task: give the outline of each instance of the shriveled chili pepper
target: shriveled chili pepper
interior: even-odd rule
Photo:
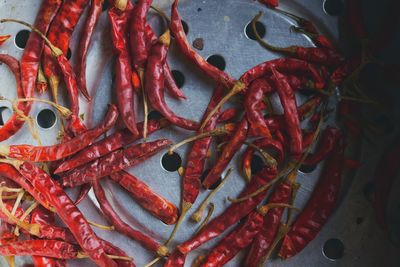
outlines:
[[[220,235],[228,228],[250,213],[265,197],[262,193],[255,197],[247,199],[248,200],[238,203],[233,203],[220,215],[207,224],[204,228],[193,237],[178,246],[177,248],[181,253],[186,254],[212,239]],[[240,196],[243,196],[255,191],[260,187],[266,184],[276,176],[277,172],[276,168],[272,168],[264,167],[251,181],[241,193]]]
[[[73,203],[61,187],[44,171],[35,165],[28,162],[25,162],[18,166],[18,171],[44,196],[46,201],[49,202],[61,219],[70,230],[81,247],[95,263],[101,266],[118,266],[115,262],[107,257],[101,239],[97,237],[83,215]]]
[[[235,80],[231,77],[225,72],[220,70],[209,63],[203,58],[199,55],[196,52],[190,45],[186,38],[186,34],[185,34],[179,13],[177,8],[179,0],[174,0],[171,9],[171,17],[170,28],[175,40],[177,46],[184,56],[188,58],[190,62],[192,62],[209,77],[218,83],[222,84],[227,88],[231,88],[235,84]]]
[[[221,112],[221,113],[218,117],[217,123],[222,123],[230,121],[235,118],[238,114],[238,110],[239,109],[231,107],[233,108],[228,108]]]
[[[102,11],[102,7],[105,0],[91,0],[90,9],[84,24],[82,33],[81,34],[81,38],[79,42],[78,51],[78,62],[76,65],[77,80],[79,88],[86,99],[90,100],[91,98],[88,92],[86,81],[86,63],[88,51],[89,47],[91,43],[94,30],[97,24]]]
[[[284,110],[284,116],[287,128],[290,138],[290,148],[292,155],[296,157],[302,153],[303,144],[302,146],[302,135],[300,126],[300,122],[297,110],[296,99],[293,91],[283,74],[279,73],[276,69],[272,68],[273,76],[274,83]]]
[[[102,240],[103,245],[105,246],[105,250],[107,254],[112,255],[121,256],[119,257],[129,258],[127,254],[123,250],[109,242],[105,240]],[[135,267],[133,260],[127,260],[119,259],[121,260],[116,259],[117,264],[118,262],[118,267]]]
[[[337,66],[344,61],[344,58],[338,53],[335,50],[317,47],[318,48],[312,47],[293,46],[285,47],[277,47],[270,44],[261,38],[257,31],[255,24],[260,18],[263,14],[261,11],[252,21],[252,27],[258,42],[262,46],[271,51],[283,53],[289,56],[293,57],[310,62],[327,66]]]
[[[341,185],[341,178],[343,169],[344,155],[344,142],[342,134],[339,130],[337,133],[335,147],[328,159],[324,167],[321,177],[316,186],[310,198],[302,212],[300,213],[287,234],[285,236],[279,252],[279,256],[284,259],[289,258],[297,254],[305,248],[317,235],[332,213],[337,203]]]
[[[248,125],[247,118],[243,117],[240,122],[237,126],[233,135],[230,141],[225,147],[217,161],[204,180],[202,184],[206,188],[210,188],[219,178],[235,154],[240,148],[247,136],[248,129]]]
[[[18,218],[19,218],[23,215],[24,211],[21,207],[18,207],[15,211],[14,216]],[[1,220],[6,222],[10,224],[14,224],[13,222],[8,220],[7,215],[0,211],[0,218]],[[13,207],[14,206],[9,203],[4,203],[5,208],[10,212],[12,211]]]
[[[171,71],[170,67],[169,67],[168,63],[166,63],[163,68],[163,70],[165,81],[165,86],[170,95],[178,99],[186,99],[186,97],[177,85]]]
[[[10,35],[0,35],[0,46],[5,42],[12,36]]]
[[[160,139],[155,141],[134,145],[128,148],[118,150],[92,162],[74,169],[61,176],[61,185],[68,187],[73,187],[96,180],[140,163],[152,156],[167,146],[171,144],[171,141],[164,139]]]
[[[183,267],[185,263],[186,257],[187,256],[183,254],[178,250],[174,250],[169,256],[165,264],[164,263],[164,267]]]
[[[105,193],[99,182],[100,181],[93,181],[92,183],[96,198],[101,206],[101,210],[104,212],[105,218],[109,221],[115,226],[117,230],[126,235],[137,241],[146,248],[150,250],[158,253],[159,255],[164,256],[167,254],[168,250],[166,247],[164,247],[148,236],[139,231],[133,229],[129,225],[122,221],[122,220],[114,210],[111,205],[108,201],[106,197]]]
[[[31,240],[19,241],[0,246],[0,255],[5,256],[20,256],[31,255],[42,256],[61,259],[74,259],[78,258],[78,251],[76,247],[66,242],[54,240],[38,240]]]
[[[36,267],[67,267],[67,265],[66,261],[52,258],[39,256],[34,256],[32,257],[33,265]]]
[[[37,162],[45,162],[54,161],[65,158],[81,150],[86,147],[102,134],[111,128],[116,123],[118,116],[117,108],[113,105],[109,105],[109,108],[103,122],[95,128],[87,131],[80,135],[64,143],[48,146],[17,145],[0,145],[0,154],[12,158],[26,161]]]
[[[137,203],[147,210],[154,216],[162,221],[167,224],[174,224],[178,217],[178,210],[176,206],[167,200],[152,191],[152,190],[148,185],[141,181],[136,177],[124,171],[120,171],[122,172],[111,174],[110,178],[119,184],[129,192],[131,196],[135,199]]]
[[[137,140],[143,137],[143,122],[136,124],[140,134],[139,136],[135,136],[126,128],[118,131],[86,148],[82,150],[75,155],[61,163],[54,172],[56,174],[70,170],[85,164],[89,162],[99,158],[124,146],[128,145]],[[161,129],[166,125],[165,120],[162,119],[158,121],[154,120],[150,120],[148,124],[148,133],[150,134]]]
[[[177,116],[167,105],[165,101],[164,94],[164,82],[163,67],[165,63],[167,53],[170,42],[170,33],[168,29],[159,39],[159,40],[152,48],[149,56],[147,61],[147,65],[145,75],[145,90],[148,96],[148,99],[151,106],[158,111],[168,120],[173,124],[185,129],[192,130],[196,130],[200,127],[198,124],[190,120]]]
[[[123,120],[126,126],[135,136],[140,135],[136,126],[136,122],[134,106],[134,93],[131,78],[132,72],[126,37],[128,33],[128,19],[133,8],[131,1],[117,1],[113,4],[125,3],[127,5],[121,9],[114,5],[108,12],[109,18],[111,23],[112,31],[111,30],[114,49],[114,52],[117,57],[115,64],[115,89],[117,96],[118,107],[120,111]]]
[[[72,34],[89,0],[64,0],[59,11],[55,17],[47,34],[49,40],[52,44],[60,49],[62,54],[66,56]],[[46,47],[44,50],[43,61],[43,66],[44,72],[49,81],[53,96],[56,102],[58,102],[58,92],[61,74],[59,73],[64,71],[59,69],[59,66],[52,57],[52,51]]]

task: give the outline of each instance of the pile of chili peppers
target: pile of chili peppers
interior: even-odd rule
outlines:
[[[209,241],[229,232],[208,254],[197,259],[196,266],[223,266],[240,252],[245,250],[244,266],[262,266],[274,250],[284,260],[301,252],[317,235],[337,207],[344,167],[358,165],[344,158],[348,139],[360,133],[351,114],[349,90],[343,90],[339,111],[345,131],[332,126],[321,127],[329,111],[328,103],[338,86],[348,84],[365,62],[365,53],[346,59],[332,42],[318,31],[316,26],[310,21],[276,8],[279,1],[258,1],[297,22],[295,30],[310,37],[316,47],[275,47],[259,36],[255,24],[263,14],[258,14],[251,23],[259,44],[286,57],[266,61],[246,71],[238,80],[207,62],[189,45],[178,9],[179,0],[173,0],[170,18],[153,7],[169,25],[158,38],[146,19],[152,0],[109,0],[108,18],[111,28],[110,34],[116,59],[114,87],[117,103],[109,105],[103,121],[89,130],[79,116],[79,94],[91,102],[91,96],[86,83],[86,59],[105,0],[43,0],[34,25],[13,19],[1,19],[0,23],[21,23],[32,30],[21,60],[1,53],[0,61],[10,68],[15,77],[18,99],[13,102],[14,114],[0,130],[0,140],[4,141],[16,134],[30,118],[29,113],[35,98],[35,87],[40,95],[50,87],[54,100],[53,104],[63,117],[63,134],[59,144],[45,146],[0,144],[0,213],[1,225],[0,254],[13,266],[15,256],[31,255],[35,266],[67,266],[67,260],[88,258],[100,266],[135,266],[134,260],[119,248],[96,235],[91,226],[115,230],[138,242],[160,259],[165,259],[165,266],[184,266],[187,254]],[[209,189],[214,187],[234,157],[243,146],[247,146],[242,155],[242,172],[247,184],[238,197],[222,213],[203,225],[189,240],[172,247],[173,239],[186,215],[197,200],[202,188]],[[165,89],[173,97],[184,101],[185,97],[175,82],[167,60],[168,50],[172,42],[187,59],[216,84],[214,91],[200,123],[175,114],[165,100]],[[192,140],[182,173],[182,198],[180,212],[174,204],[156,193],[138,177],[128,173],[126,169],[141,164],[167,147],[171,151]],[[125,189],[134,200],[158,220],[176,227],[165,244],[132,227],[119,216],[107,198],[102,183],[103,179],[110,179]],[[325,160],[323,172],[308,202],[301,212],[294,205],[299,184],[295,178],[300,167],[316,165]],[[101,226],[87,220],[77,206],[92,187],[105,218],[112,226]],[[153,133],[171,125],[195,132],[193,137],[173,146],[169,139],[146,140]],[[87,5],[89,10],[85,18],[78,48],[79,61],[73,68],[66,57],[71,37]],[[360,40],[367,37],[360,16],[351,16],[350,23]],[[63,82],[67,91],[69,108],[58,105],[58,93]],[[309,89],[313,94],[303,104],[298,105],[295,95],[300,89]],[[212,168],[205,173],[213,142],[217,143],[218,153]],[[274,94],[278,95],[284,114],[275,114],[269,98]],[[239,95],[242,100],[238,106],[224,109],[224,105],[233,95]],[[78,199],[74,201],[64,191],[79,186],[81,190]],[[264,160],[261,170],[252,170],[252,162],[258,154]],[[135,112],[134,102],[143,104],[145,118],[139,118]],[[101,139],[117,122],[120,117],[124,127]],[[377,194],[375,205],[381,208],[387,200],[387,194]],[[147,119],[149,108],[159,112],[163,118],[156,120]],[[384,178],[398,171],[392,162]],[[353,12],[357,1],[349,0],[348,12]],[[385,215],[380,213],[377,219],[386,228]],[[386,193],[388,189],[380,178],[377,183]],[[10,35],[1,35],[0,46],[9,39]],[[368,48],[376,53],[376,40]],[[56,216],[63,222],[62,227],[55,224]],[[398,144],[387,157],[398,151]],[[196,213],[198,222],[201,210]],[[215,190],[206,200],[211,200]]]

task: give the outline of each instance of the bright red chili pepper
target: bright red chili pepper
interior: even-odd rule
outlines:
[[[134,106],[134,92],[131,80],[132,71],[131,66],[130,58],[128,50],[128,44],[126,39],[128,32],[128,20],[133,7],[132,2],[128,1],[125,9],[121,10],[115,6],[110,9],[108,13],[112,28],[112,37],[114,48],[114,52],[118,58],[115,62],[115,89],[117,96],[118,107],[120,111],[123,120],[126,126],[135,136],[140,135],[136,126],[136,122]]]
[[[186,258],[186,255],[182,254],[179,250],[174,250],[169,256],[167,260],[164,265],[164,267],[184,267],[185,262]]]
[[[91,0],[89,12],[84,24],[82,33],[81,34],[81,38],[79,42],[78,51],[78,62],[76,65],[77,80],[79,88],[86,99],[90,100],[91,98],[89,94],[87,89],[86,78],[86,63],[88,50],[91,42],[94,31],[102,11],[102,7],[105,0]]]
[[[275,8],[279,6],[279,0],[259,0],[259,2],[264,4],[268,6],[270,8]]]
[[[66,261],[53,258],[37,256],[33,256],[32,258],[33,264],[35,267],[67,267],[67,265]]]
[[[5,42],[12,36],[10,35],[0,35],[0,46]]]
[[[167,146],[171,144],[171,141],[164,139],[160,139],[155,141],[134,145],[128,148],[118,150],[90,163],[83,165],[68,172],[64,175],[62,175],[61,184],[67,187],[73,187],[96,180],[140,163],[152,156]]]
[[[178,210],[176,206],[167,200],[152,191],[152,190],[148,185],[141,181],[136,177],[124,171],[120,171],[122,172],[111,174],[110,178],[119,184],[128,191],[138,204],[147,210],[154,216],[162,221],[167,224],[173,224],[177,221],[178,215]]]
[[[338,130],[337,134],[335,148],[327,160],[320,179],[317,184],[310,198],[302,212],[298,216],[289,231],[285,236],[279,252],[279,256],[284,259],[294,256],[304,249],[317,235],[329,218],[333,211],[337,203],[341,185],[341,178],[343,169],[344,157],[344,142],[342,134]]]
[[[107,254],[112,255],[120,256],[124,257],[128,257],[128,255],[121,249],[117,247],[111,243],[105,240],[102,240],[103,245],[105,246],[105,250]],[[116,260],[117,264],[118,262],[118,267],[135,267],[135,265],[133,261],[121,260]]]
[[[0,154],[4,155],[8,157],[25,161],[38,162],[46,162],[59,160],[67,157],[81,150],[91,144],[94,140],[107,131],[116,123],[118,116],[117,108],[113,105],[109,105],[109,108],[103,122],[95,128],[87,131],[80,135],[64,143],[48,146],[17,145],[6,145],[0,146]]]

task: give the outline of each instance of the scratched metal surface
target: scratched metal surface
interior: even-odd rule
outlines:
[[[357,174],[351,172],[345,176],[342,198],[338,209],[318,236],[301,254],[285,262],[275,259],[269,265],[279,266],[396,266],[395,255],[400,252],[376,226],[370,203],[363,193],[365,184],[370,180],[375,163],[382,151],[382,147],[393,135],[389,135],[373,146],[364,141],[361,159],[364,165]],[[261,20],[267,27],[266,38],[281,46],[292,44],[311,45],[310,41],[303,36],[289,31],[292,21],[268,10],[256,2],[248,0],[210,0],[186,1],[182,0],[179,9],[183,19],[189,26],[188,38],[190,43],[197,38],[204,39],[204,49],[198,52],[205,58],[215,54],[223,56],[226,62],[226,71],[237,78],[250,67],[269,59],[280,57],[280,55],[266,51],[255,42],[246,37],[244,29],[254,15],[260,10],[266,13]],[[91,127],[102,119],[107,104],[114,100],[112,92],[112,72],[113,60],[106,12],[101,17],[89,55],[87,72],[89,89],[94,101],[89,105],[81,98],[81,105],[87,124]],[[168,58],[173,70],[180,70],[184,74],[185,80],[182,90],[188,98],[185,102],[168,98],[168,103],[177,113],[194,120],[200,119],[212,93],[213,84],[183,58],[173,44]],[[168,237],[173,228],[155,219],[129,198],[128,194],[109,181],[103,181],[109,198],[122,218],[132,226],[150,234],[162,243]],[[180,178],[177,172],[168,172],[162,168],[161,159],[165,152],[161,152],[143,164],[129,170],[148,184],[158,193],[179,206],[180,196]],[[329,15],[324,10],[322,0],[298,0],[296,1],[282,1],[282,8],[313,19],[324,33],[337,40],[339,39],[338,17]],[[135,259],[136,266],[143,266],[154,257],[135,242],[119,233],[102,231],[95,229],[100,236],[112,242],[124,250]],[[22,19],[32,23],[41,1],[14,0],[1,0],[0,5],[0,17],[10,17]],[[221,213],[229,204],[226,196],[236,196],[245,185],[238,170],[239,159],[237,155],[230,165],[235,167],[232,177],[213,200],[216,208],[213,217]],[[296,203],[300,208],[305,204],[317,180],[323,166],[319,165],[313,172],[306,174],[300,172],[298,176],[301,187]],[[4,66],[0,66],[0,94],[8,98],[16,98],[15,83],[11,74]],[[323,253],[323,245],[331,238],[339,239],[344,244],[344,252],[340,259],[334,260],[328,259]],[[93,195],[90,193],[90,199],[86,199],[79,207],[90,220],[105,224]],[[163,137],[176,142],[188,136],[189,132],[175,128],[169,128],[152,135],[150,141]],[[37,127],[44,144],[54,144],[59,128],[59,120],[55,125],[48,129]],[[177,235],[174,246],[190,237],[198,226],[187,219]],[[12,40],[0,47],[0,52],[20,57],[23,51]],[[26,128],[5,143],[34,143]],[[23,27],[14,24],[0,25],[0,33],[16,35]],[[208,243],[188,256],[186,266],[190,266],[191,260],[217,243],[218,239]],[[44,104],[36,103],[30,115],[35,118],[42,109],[51,108]],[[71,261],[71,266],[94,266],[88,261]],[[71,47],[73,60],[79,30],[74,33]],[[159,0],[154,3],[168,12],[169,1]],[[239,266],[244,254],[242,253],[226,266]],[[153,15],[149,15],[149,19],[153,25],[160,29],[160,20]],[[192,209],[192,213],[209,192],[203,191]],[[30,261],[29,257],[18,257],[17,266]],[[176,151],[184,158],[187,152],[187,146]],[[396,203],[391,206],[392,214],[400,213]],[[1,112],[5,120],[9,115],[10,111],[6,109]],[[275,109],[280,110],[278,98],[274,98]],[[0,107],[10,107],[9,103],[1,100]],[[304,100],[304,96],[298,95],[299,104]],[[334,124],[334,118],[330,118],[328,124]],[[360,151],[359,146],[353,146],[355,151]],[[396,217],[392,216],[392,222],[396,223]],[[0,265],[5,266],[6,262],[1,261]],[[138,107],[138,116],[142,115]],[[43,97],[50,98],[46,93]],[[71,195],[77,194],[71,190]]]

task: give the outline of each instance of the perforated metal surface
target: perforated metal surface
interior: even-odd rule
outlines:
[[[363,194],[363,187],[369,179],[380,151],[380,147],[371,147],[368,143],[364,146],[361,160],[365,165],[356,175],[353,173],[346,175],[343,190],[343,197],[338,209],[318,236],[301,254],[285,262],[273,259],[271,266],[395,266],[394,255],[400,251],[393,246],[375,224],[370,204]],[[261,21],[267,28],[266,38],[275,44],[281,46],[292,44],[311,46],[310,41],[302,35],[290,32],[289,28],[293,22],[276,13],[270,11],[254,1],[246,0],[221,0],[187,1],[182,0],[178,8],[189,29],[188,36],[190,44],[197,38],[204,39],[204,50],[198,51],[205,59],[212,55],[221,55],[226,63],[226,71],[237,78],[246,70],[257,64],[281,56],[267,51],[245,35],[245,27],[259,10],[266,12]],[[94,101],[89,105],[81,98],[81,105],[87,124],[91,127],[102,119],[108,103],[115,101],[112,94],[112,74],[113,62],[107,17],[103,12],[88,59],[88,86]],[[168,98],[168,103],[176,113],[195,120],[200,119],[212,93],[213,84],[180,55],[173,43],[168,57],[172,69],[181,71],[184,75],[185,81],[182,90],[188,98],[185,102]],[[122,218],[131,225],[152,235],[162,243],[168,237],[173,228],[155,219],[134,202],[124,191],[109,181],[103,181],[109,198]],[[177,172],[168,172],[162,166],[161,161],[164,151],[129,171],[150,185],[153,189],[178,206],[180,199],[180,178]],[[337,40],[339,36],[338,17],[327,15],[323,8],[323,0],[298,0],[296,1],[283,1],[282,8],[313,19],[323,32]],[[33,22],[41,1],[14,0],[2,0],[0,4],[0,18],[11,17]],[[121,248],[134,258],[137,266],[141,266],[155,258],[135,242],[115,232],[107,232],[95,229],[98,234]],[[245,184],[238,171],[238,155],[229,164],[235,167],[233,176],[216,196],[213,201],[216,207],[213,217],[221,213],[229,205],[226,196],[236,196]],[[299,173],[298,179],[302,185],[295,205],[301,208],[305,204],[322,168],[321,164],[312,172],[307,174]],[[0,94],[9,98],[16,98],[15,83],[11,74],[4,66],[0,66]],[[99,211],[94,196],[90,193],[90,199],[85,200],[79,207],[90,220],[106,224]],[[323,248],[326,241],[333,238],[340,240],[344,247],[344,253],[335,261],[328,259],[323,253]],[[175,142],[179,141],[188,136],[189,132],[176,128],[168,128],[152,135],[149,139],[168,138]],[[43,144],[55,144],[59,126],[59,120],[54,127],[48,129],[38,128]],[[173,246],[189,238],[199,226],[186,220],[179,232]],[[5,143],[34,143],[26,128]],[[1,47],[0,52],[20,57],[23,50],[16,47],[14,42],[10,41]],[[16,35],[23,27],[14,24],[0,25],[0,33]],[[203,253],[217,243],[218,239],[208,243],[187,257],[187,267],[194,257]],[[49,107],[45,104],[37,103],[30,114],[35,118],[40,111]],[[168,12],[170,1],[158,0],[155,4]],[[74,32],[71,48],[73,61],[76,45],[76,39],[80,30]],[[93,266],[89,261],[73,261],[70,266]],[[242,254],[230,262],[227,266],[239,266],[242,258]],[[159,19],[150,14],[149,21],[160,29]],[[182,156],[184,165],[188,146],[176,150]],[[206,197],[209,191],[203,191],[192,210]],[[273,98],[275,108],[279,111],[278,98]],[[332,244],[335,253],[338,242],[332,241],[325,246]],[[21,257],[18,262],[30,261],[28,257]],[[300,104],[305,98],[301,95],[297,95]],[[7,102],[1,101],[0,106],[10,106]],[[142,116],[138,107],[138,117]],[[354,152],[360,151],[356,145]],[[328,123],[334,123],[334,117]]]

